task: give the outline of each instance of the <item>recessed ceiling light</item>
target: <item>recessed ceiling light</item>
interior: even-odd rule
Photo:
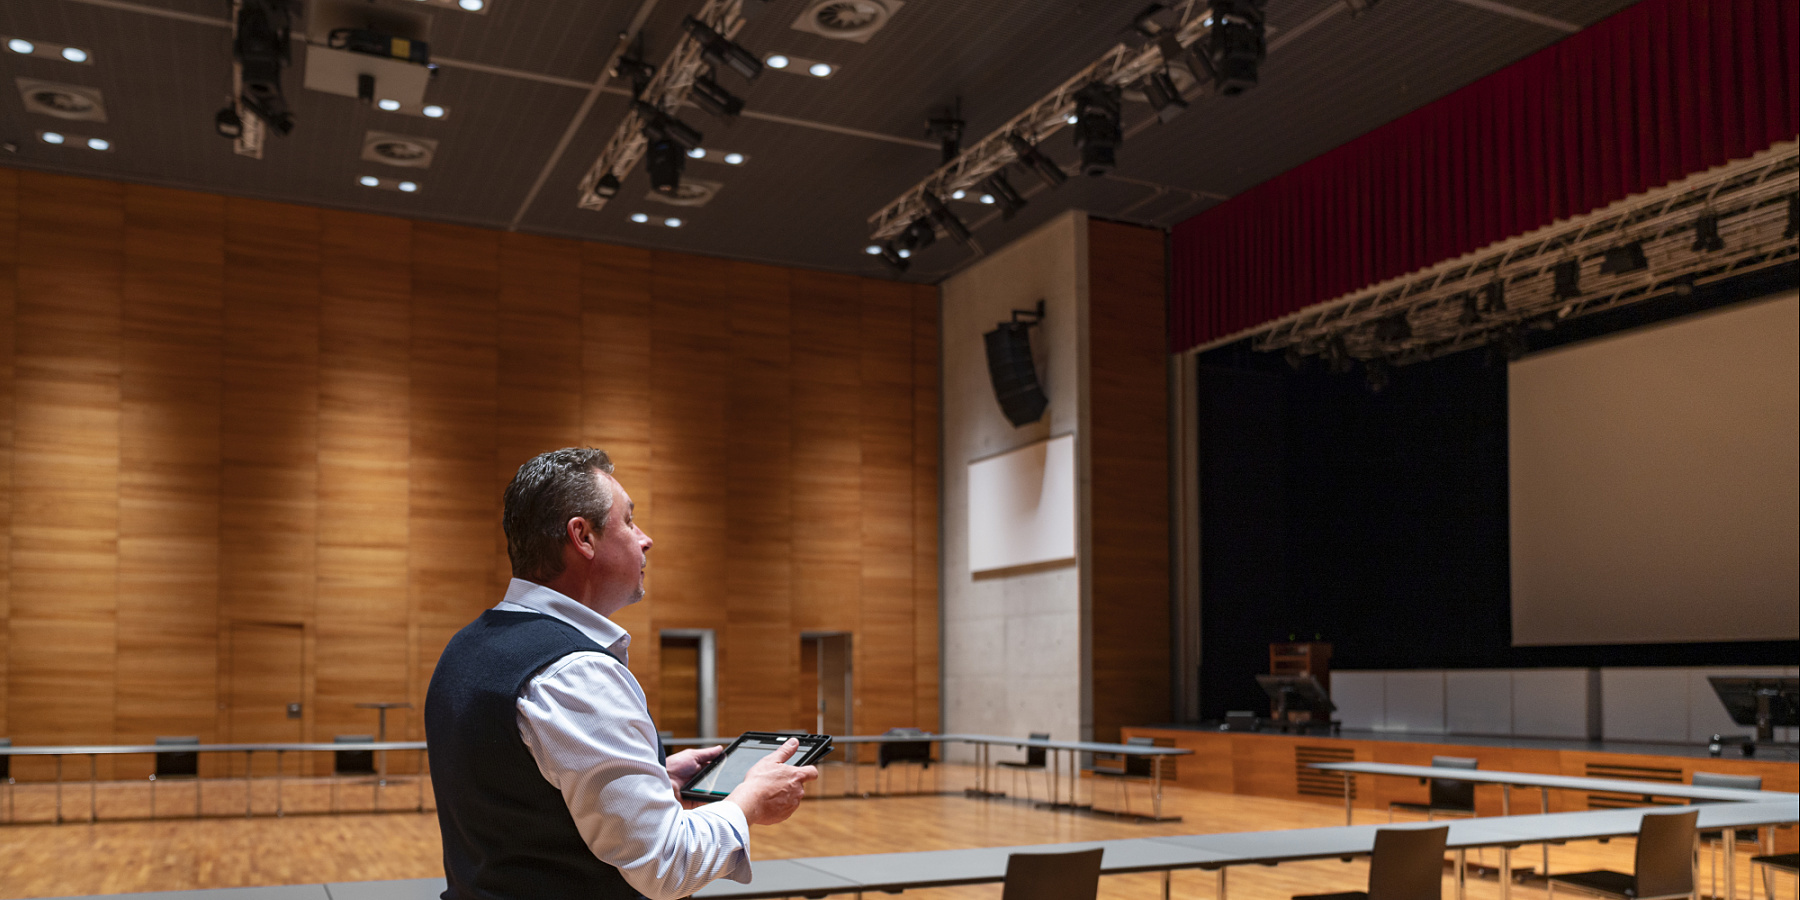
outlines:
[[[673,228],[681,227],[683,223],[681,219],[674,217],[664,219],[663,224],[668,227]]]
[[[910,258],[912,252],[910,249],[902,248],[897,251],[898,256],[903,259]]]
[[[765,59],[765,64],[771,68],[780,69],[786,68],[790,62],[787,56],[779,54],[772,54]],[[30,44],[26,44],[28,49],[17,52],[30,52],[29,48]],[[15,45],[19,43],[25,43],[20,41],[14,41]]]
[[[987,205],[991,205],[995,203],[996,199],[992,194],[984,193],[978,198],[980,203]]]
[[[832,66],[826,63],[821,62],[812,64],[808,70],[811,75],[822,78],[830,76],[834,70]]]
[[[740,153],[733,152],[725,154],[723,158],[725,163],[732,165],[740,165],[745,161],[745,157]]]
[[[639,212],[631,215],[630,220],[635,223],[643,224],[649,222],[649,217],[647,214]]]
[[[963,200],[966,196],[966,191],[959,189],[952,192],[950,196],[955,200]]]
[[[702,159],[706,157],[707,152],[704,148],[696,147],[688,150],[687,154],[690,158],[697,159]]]
[[[443,118],[446,113],[445,109],[441,106],[437,105],[426,105],[421,111],[424,116],[430,118]]]
[[[415,182],[407,181],[402,181],[397,186],[400,191],[409,193],[418,191],[418,186]]]
[[[82,63],[88,61],[89,55],[86,50],[76,47],[70,46],[62,49],[61,54],[65,60],[76,63]]]
[[[879,255],[881,252],[881,247],[876,244],[870,244],[865,247],[865,253],[872,255]]]
[[[35,45],[30,41],[18,38],[14,38],[9,40],[7,45],[10,50],[16,53],[23,54],[32,54],[35,50]]]
[[[62,134],[55,132],[45,132],[40,136],[44,142],[51,144],[63,144],[65,139]]]
[[[362,186],[371,187],[375,187],[379,185],[379,179],[374,176],[368,176],[366,175],[359,178],[359,182]]]
[[[1078,116],[1072,114],[1065,116],[1065,122],[1070,125],[1076,125],[1080,122]]]
[[[379,99],[376,105],[382,110],[390,112],[400,110],[401,104],[398,100],[390,99]]]
[[[105,151],[110,149],[110,142],[101,138],[91,138],[86,141],[88,148],[98,151]]]
[[[484,8],[485,4],[484,0],[459,0],[458,5],[463,9],[471,12],[478,11]]]

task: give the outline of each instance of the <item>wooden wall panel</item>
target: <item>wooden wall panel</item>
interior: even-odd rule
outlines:
[[[422,700],[432,670],[448,638],[501,595],[509,569],[499,528],[500,490],[529,453],[578,443],[608,448],[652,538],[649,598],[615,617],[636,636],[633,670],[656,672],[659,628],[713,628],[718,638],[721,730],[811,726],[815,690],[801,691],[800,634],[841,630],[854,635],[859,728],[937,724],[937,306],[935,290],[756,265],[0,169],[0,616],[0,732],[22,743],[89,743],[194,733],[211,740],[260,735],[314,740],[375,731],[376,715],[357,702]],[[390,713],[390,737],[421,737],[416,714]],[[20,762],[20,775],[47,778],[48,767]],[[286,717],[290,698],[305,703],[302,720]]]
[[[207,741],[217,738],[221,471],[221,406],[223,347],[224,200],[220,197],[142,186],[126,188],[122,335],[116,741],[149,744],[157,735],[196,735]],[[135,775],[147,775],[152,766],[149,758],[127,758],[119,763]]]
[[[9,661],[9,730],[16,743],[68,743],[113,741],[119,520],[120,336],[124,221],[122,184],[21,172],[15,333],[14,496],[10,534],[12,544]],[[43,768],[20,764],[21,773]]]
[[[1121,726],[1159,723],[1170,720],[1169,637],[1164,627],[1170,611],[1168,486],[1167,359],[1165,329],[1164,234],[1157,230],[1089,220],[1089,446],[1092,595],[1092,683],[1094,740],[1116,741]]]

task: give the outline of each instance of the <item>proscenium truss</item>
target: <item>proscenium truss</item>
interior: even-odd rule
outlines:
[[[1424,361],[1479,346],[1521,329],[1553,327],[1557,321],[1621,306],[1685,288],[1800,259],[1800,240],[1786,236],[1789,198],[1800,188],[1800,142],[1786,141],[1754,155],[1617,202],[1599,210],[1522,235],[1419,272],[1406,275],[1199,346],[1197,352],[1249,339],[1257,351],[1290,350],[1304,356],[1337,352],[1356,360],[1380,359],[1395,365]],[[1635,242],[1641,245],[1649,267],[1635,271],[1609,274],[1600,271],[1607,250]],[[1574,260],[1579,266],[1579,296],[1556,296],[1551,268]],[[1703,215],[1715,216],[1724,250],[1694,250],[1696,221]],[[1475,321],[1466,321],[1465,306],[1470,295],[1483,304],[1487,287],[1497,281],[1502,286],[1504,309],[1482,309]],[[1404,314],[1411,334],[1401,339],[1380,340],[1376,323]]]
[[[1075,111],[1075,93],[1094,81],[1127,88],[1151,73],[1177,64],[1179,58],[1167,58],[1160,38],[1137,48],[1120,43],[1026,109],[946,163],[870,217],[872,239],[878,241],[895,238],[915,220],[933,211],[923,198],[928,193],[942,198],[958,190],[976,189],[989,176],[1020,159],[1010,140],[1016,134],[1034,146],[1067,125],[1067,117]],[[1211,30],[1209,7],[1191,2],[1185,4],[1180,23],[1168,31],[1184,55]]]
[[[645,120],[634,103],[613,135],[579,183],[578,207],[590,210],[603,210],[609,198],[595,193],[595,185],[609,172],[622,183],[642,157],[647,141],[642,132]],[[672,116],[687,99],[696,79],[708,64],[704,61],[702,45],[690,33],[684,33],[669,56],[657,70],[638,99]],[[728,39],[733,39],[745,23],[741,0],[708,0],[693,17]]]

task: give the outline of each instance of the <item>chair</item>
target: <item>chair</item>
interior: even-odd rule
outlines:
[[[1034,854],[1014,853],[1009,856],[1001,900],[1092,900],[1096,897],[1104,847],[1090,850],[1056,854]]]
[[[1695,891],[1695,853],[1697,810],[1675,813],[1647,813],[1643,815],[1637,841],[1633,875],[1606,870],[1550,875],[1547,879],[1547,896],[1554,898],[1557,886],[1569,887],[1586,894],[1628,900],[1672,900],[1692,897]]]
[[[877,747],[878,761],[878,793],[885,793],[885,773],[890,764],[918,765],[921,772],[929,769],[932,762],[930,743],[925,741],[880,742]],[[917,728],[889,728],[883,735],[903,737],[925,736],[926,732]]]
[[[1773,900],[1774,894],[1773,878],[1776,871],[1796,875],[1796,888],[1800,891],[1800,853],[1789,853],[1777,855],[1766,855],[1753,857],[1750,862],[1751,878],[1751,900],[1756,900],[1756,880],[1755,875],[1758,868],[1762,868],[1765,893]]]
[[[344,776],[377,776],[373,750],[353,748],[333,751],[334,760],[330,802],[331,812],[337,812],[337,790],[340,779]],[[372,735],[335,735],[333,743],[339,745],[371,744],[375,741]],[[379,805],[379,779],[375,779],[375,806]]]
[[[1130,815],[1130,793],[1128,785],[1132,780],[1145,781],[1151,777],[1152,762],[1149,757],[1143,756],[1116,754],[1105,754],[1110,758],[1119,760],[1118,768],[1101,768],[1099,764],[1101,755],[1096,753],[1096,765],[1092,773],[1097,777],[1112,779],[1117,789],[1117,795],[1122,797],[1123,813]],[[1149,737],[1130,737],[1124,742],[1129,746],[1154,746],[1154,739]]]
[[[194,816],[199,819],[202,811],[201,798],[201,783],[198,773],[198,753],[194,750],[158,751],[154,755],[154,769],[150,777],[150,818],[156,818],[156,785],[158,781],[173,779],[193,779],[195,787],[195,799]],[[197,747],[200,742],[199,736],[159,736],[154,739],[154,745],[160,747]]]
[[[1390,802],[1389,807],[1390,823],[1396,808],[1417,812],[1424,812],[1429,820],[1440,814],[1475,816],[1475,783],[1445,778],[1428,778],[1428,803]],[[1473,770],[1478,768],[1478,760],[1473,758],[1432,756],[1431,767]]]
[[[1761,776],[1715,773],[1695,771],[1692,777],[1692,784],[1696,786],[1731,788],[1749,790],[1762,790],[1763,781]],[[1719,864],[1717,851],[1723,840],[1722,830],[1700,832],[1699,841],[1707,849],[1710,892],[1718,897],[1718,874]],[[1739,843],[1758,844],[1762,837],[1757,829],[1738,829],[1735,838]]]
[[[1046,779],[1046,795],[1050,794],[1049,775],[1047,764],[1047,749],[1042,747],[1027,747],[1025,761],[1010,760],[1000,761],[995,765],[1009,769],[1012,774],[1012,786],[1016,794],[1018,774],[1022,771],[1028,772],[1034,770],[1043,772]],[[1050,733],[1030,733],[1030,739],[1036,741],[1049,741]],[[1029,793],[1029,777],[1027,777],[1027,790]]]
[[[13,821],[14,814],[13,807],[13,795],[16,789],[14,780],[10,773],[10,755],[0,755],[0,779],[4,779],[4,785],[6,792],[6,814],[5,821],[9,823]],[[0,748],[10,748],[12,744],[10,738],[0,738]]]
[[[1297,896],[1293,900],[1441,900],[1444,859],[1449,825],[1426,828],[1386,828],[1377,831],[1371,855],[1368,890]]]

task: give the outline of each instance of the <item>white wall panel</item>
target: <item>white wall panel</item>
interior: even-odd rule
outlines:
[[[1687,740],[1689,718],[1689,681],[1692,677],[1692,670],[1676,668],[1610,668],[1601,670],[1602,685],[1603,737],[1608,740],[1679,742]]]
[[[1331,698],[1338,708],[1336,715],[1345,729],[1385,731],[1386,722],[1384,705],[1386,671],[1340,671],[1331,672]]]
[[[1444,673],[1446,732],[1453,734],[1486,735],[1510,735],[1512,731],[1512,674],[1505,670],[1452,670]]]
[[[1589,705],[1589,674],[1587,669],[1535,669],[1513,671],[1513,724],[1512,733],[1516,736],[1582,739],[1588,737]]]
[[[1385,731],[1430,734],[1445,733],[1444,701],[1444,671],[1391,671],[1385,678]]]

